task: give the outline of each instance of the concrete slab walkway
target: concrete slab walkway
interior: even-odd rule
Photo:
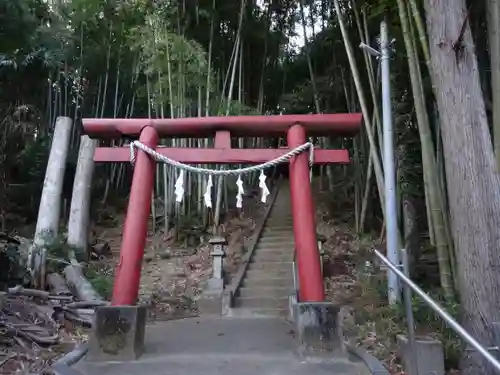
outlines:
[[[369,375],[373,373],[364,362],[354,355],[347,359],[332,360],[327,363],[304,363],[294,354],[295,342],[293,325],[280,318],[237,318],[203,317],[157,323],[147,327],[145,353],[138,361],[91,363],[84,359],[72,367],[86,375],[300,375]]]

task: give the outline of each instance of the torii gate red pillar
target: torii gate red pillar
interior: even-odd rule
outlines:
[[[137,153],[126,218],[124,225],[122,243],[120,251],[120,257],[115,276],[112,299],[112,305],[120,305],[133,304],[137,299],[144,253],[148,231],[148,220],[151,208],[151,196],[153,191],[156,162],[145,153],[141,151]],[[149,147],[155,149],[159,140],[158,133],[153,127],[147,126],[140,133],[139,141]]]
[[[84,133],[94,138],[118,138],[122,136],[140,136],[139,140],[159,153],[179,162],[190,164],[232,164],[236,163],[259,164],[274,159],[306,142],[306,132],[310,135],[336,135],[353,136],[359,129],[362,119],[360,114],[332,114],[324,115],[253,116],[168,119],[83,119]],[[112,301],[112,305],[133,305],[137,301],[142,263],[147,234],[147,227],[154,181],[155,161],[142,151],[138,149],[120,254],[120,260],[116,270]],[[290,182],[293,223],[300,291],[299,298],[301,302],[316,302],[324,300],[324,289],[316,237],[315,214],[309,177],[309,156],[306,151],[290,160]],[[288,149],[231,149],[230,136],[281,136],[287,134]],[[216,134],[214,149],[164,148],[156,147],[160,136],[194,136],[199,137],[212,136]],[[102,147],[95,149],[94,162],[128,162],[130,156],[128,147],[111,148]],[[314,149],[314,164],[349,163],[348,150],[328,150]]]
[[[301,251],[297,251],[296,256],[298,267],[298,277],[300,281],[299,296],[299,301],[310,302],[318,302],[324,300],[324,286],[321,268],[320,256],[317,242],[316,231],[315,212],[309,174],[309,157],[308,153],[302,153],[291,160],[289,166],[289,177],[293,224],[294,237],[296,249],[301,249]],[[293,149],[307,142],[306,132],[303,126],[297,124],[292,126],[287,133],[287,139],[288,147]]]

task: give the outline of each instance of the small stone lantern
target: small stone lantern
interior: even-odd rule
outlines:
[[[210,289],[214,290],[218,289],[223,291],[224,285],[224,279],[223,260],[226,254],[225,251],[225,247],[227,244],[227,240],[223,237],[214,237],[208,241],[212,246],[212,250],[210,254],[212,257],[212,277],[208,281]]]

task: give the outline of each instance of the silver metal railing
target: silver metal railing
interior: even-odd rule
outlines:
[[[403,262],[403,273],[399,267],[391,262],[383,255],[379,251],[375,250],[375,254],[403,283],[404,301],[407,318],[408,332],[408,339],[410,347],[415,344],[415,337],[412,306],[411,295],[413,290],[424,302],[448,324],[450,328],[456,332],[461,338],[476,350],[487,361],[500,373],[500,362],[491,355],[488,350],[477,341],[449,314],[434,300],[414,283],[408,276],[408,264],[406,251],[402,249],[401,253]]]
[[[298,272],[297,268],[296,255],[296,251],[294,248],[293,261],[292,265],[293,269],[293,282],[294,292],[297,302],[299,298],[299,287],[300,289],[299,283]]]

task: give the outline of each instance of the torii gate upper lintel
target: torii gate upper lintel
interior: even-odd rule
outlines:
[[[93,138],[118,138],[124,135],[137,136],[142,144],[173,160],[187,164],[260,164],[276,158],[293,149],[306,143],[308,136],[335,135],[340,136],[355,136],[361,127],[362,115],[357,114],[346,114],[205,117],[170,119],[83,119],[83,132]],[[112,301],[113,305],[131,305],[136,303],[138,292],[150,211],[156,161],[143,151],[138,149],[120,252],[120,260],[116,270]],[[324,300],[324,289],[316,237],[315,213],[309,177],[309,157],[305,152],[290,159],[289,168],[289,178],[299,284],[299,301],[304,302],[318,302]],[[231,149],[231,136],[269,136],[286,134],[288,148],[270,149]],[[159,137],[203,137],[216,135],[213,149],[158,147]],[[95,150],[94,162],[130,162],[130,151],[128,147],[100,147]],[[346,163],[350,161],[348,150],[328,150],[314,149],[314,164]]]

